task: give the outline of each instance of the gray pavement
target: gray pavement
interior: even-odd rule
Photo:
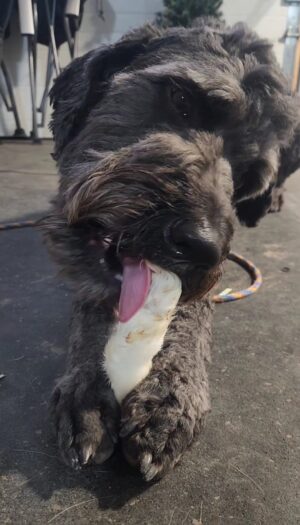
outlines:
[[[49,259],[38,232],[32,229],[0,232],[0,372],[6,375],[0,384],[0,524],[52,524],[205,525],[294,525],[300,522],[299,474],[300,460],[300,362],[299,358],[300,334],[300,175],[290,178],[285,208],[281,214],[268,216],[255,230],[238,229],[234,245],[236,250],[255,261],[264,274],[264,285],[256,296],[236,303],[218,306],[215,320],[213,361],[210,370],[213,410],[198,442],[186,453],[178,467],[160,483],[147,485],[129,468],[118,453],[106,464],[79,473],[73,472],[61,464],[48,424],[47,403],[54,380],[63,370],[70,304],[70,294],[66,285],[56,278],[56,270]],[[49,156],[51,143],[42,145],[0,144],[0,221],[30,217],[44,213],[57,184],[54,165]],[[245,274],[229,262],[221,287],[240,288],[247,280]]]

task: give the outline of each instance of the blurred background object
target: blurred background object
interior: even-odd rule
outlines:
[[[293,93],[296,93],[299,89],[300,59],[300,0],[283,0],[283,4],[287,7],[287,26],[281,41],[285,43],[283,62],[283,71],[291,80],[291,88]]]
[[[14,4],[14,0],[3,0],[0,6],[0,67],[2,76],[0,86],[0,98],[5,107],[6,111],[11,112],[13,116],[15,126],[14,133],[14,137],[20,137],[25,136],[25,132],[21,126],[20,119],[16,102],[11,78],[4,59],[4,39],[9,36],[9,24]]]
[[[45,127],[47,99],[53,74],[57,76],[60,72],[59,49],[62,44],[67,43],[71,60],[75,57],[76,36],[81,24],[85,0],[1,0],[0,11],[0,51],[2,78],[0,94],[6,110],[13,114],[16,128],[13,134],[13,138],[32,138],[35,143],[39,141],[38,127]],[[15,76],[12,80],[9,70],[13,68],[18,75],[18,54],[16,48],[13,56],[6,56],[6,47],[5,42],[6,38],[11,38],[14,44],[17,42],[21,47],[22,62],[27,61],[28,84],[30,97],[31,117],[30,135],[26,135],[21,125],[18,108],[18,104],[24,104],[24,99],[28,94],[28,90],[24,90],[22,99],[17,103],[13,92],[20,88]],[[43,72],[45,77],[40,104],[37,108],[37,74],[42,78]],[[45,68],[45,61],[38,59],[38,43],[47,47],[47,59]]]
[[[203,16],[212,16],[220,19],[222,15],[221,8],[223,0],[163,0],[164,10],[158,13],[156,20],[158,24],[164,27],[173,26],[179,26],[181,25],[186,27],[191,26],[194,19]]]
[[[179,24],[187,26],[192,24],[193,19],[199,16],[215,16],[229,25],[243,21],[265,38],[272,42],[277,59],[290,79],[293,91],[297,92],[299,83],[300,44],[299,40],[300,0],[199,0],[18,0],[0,0],[0,55],[1,67],[0,90],[0,136],[40,139],[52,137],[47,125],[50,117],[48,95],[53,79],[72,59],[100,45],[113,43],[129,30],[140,25],[155,21],[164,26],[171,26]]]

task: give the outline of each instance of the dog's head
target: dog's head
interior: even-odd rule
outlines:
[[[242,40],[240,27],[229,31],[207,27],[161,31],[150,26],[129,35],[116,44],[90,53],[74,61],[55,82],[51,95],[54,110],[52,124],[55,142],[55,155],[62,175],[60,192],[56,202],[56,211],[46,225],[52,249],[68,274],[103,296],[118,294],[118,278],[124,258],[145,259],[178,274],[183,283],[183,299],[203,295],[217,279],[221,263],[227,255],[233,231],[234,209],[237,203],[263,193],[274,180],[280,148],[289,138],[293,125],[292,109],[283,78],[275,66],[263,63],[270,50],[265,42],[248,38],[247,43],[239,48],[237,42]]]

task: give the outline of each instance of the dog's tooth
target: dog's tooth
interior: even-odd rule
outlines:
[[[102,264],[106,261],[104,260],[106,259],[102,258],[100,260],[99,258],[99,263]]]
[[[110,246],[112,242],[112,239],[108,237],[106,237],[102,239],[101,243],[104,250],[107,251]]]
[[[103,245],[108,246],[106,247],[110,246],[111,242],[112,244],[112,239],[110,237],[106,237],[102,239],[102,241]]]
[[[123,276],[120,274],[116,274],[115,277],[115,279],[121,282],[123,281]]]

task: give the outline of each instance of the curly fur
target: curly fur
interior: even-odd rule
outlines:
[[[287,160],[296,140],[299,120],[285,80],[276,64],[270,44],[241,24],[228,28],[211,20],[199,20],[192,29],[179,28],[164,30],[148,26],[133,31],[113,45],[95,50],[75,60],[57,79],[51,93],[53,112],[52,128],[55,141],[55,154],[60,172],[60,188],[51,214],[44,224],[45,235],[50,251],[75,287],[74,308],[67,371],[57,384],[52,401],[52,411],[60,449],[66,463],[76,468],[92,460],[101,462],[111,454],[118,439],[122,440],[124,453],[130,463],[137,465],[147,480],[160,477],[179,460],[182,453],[193,441],[210,407],[205,363],[209,356],[211,333],[211,305],[204,297],[220,275],[222,263],[228,252],[233,232],[235,209],[241,221],[251,223],[251,202],[260,209],[254,221],[265,212],[265,200],[280,178],[290,167]],[[154,359],[150,373],[123,401],[119,409],[101,363],[105,346],[116,322],[115,313],[121,286],[116,275],[122,271],[123,256],[142,258],[178,275],[182,283],[182,296],[160,352]],[[171,232],[181,225],[187,228],[191,239],[205,239],[203,251],[185,241],[175,253]],[[214,257],[208,261],[207,249]]]

